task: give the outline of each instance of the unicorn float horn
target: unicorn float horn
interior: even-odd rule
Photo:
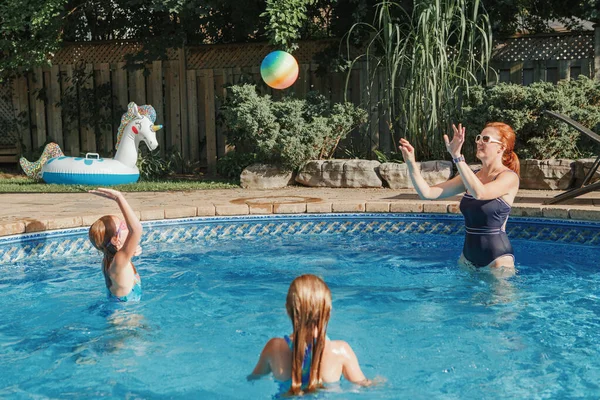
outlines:
[[[151,127],[152,131],[154,131],[155,132],[163,128],[163,125],[154,125]]]

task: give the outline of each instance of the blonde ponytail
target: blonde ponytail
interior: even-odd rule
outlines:
[[[313,275],[308,274],[297,277],[290,286],[286,301],[286,309],[293,325],[292,350],[292,370],[291,374],[292,382],[288,395],[304,395],[302,388],[302,368],[305,361],[306,349],[309,348],[311,358],[310,373],[306,392],[312,392],[323,387],[322,378],[322,362],[326,339],[326,333],[331,311],[331,292],[323,280]]]

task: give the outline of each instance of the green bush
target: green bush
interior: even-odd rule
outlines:
[[[175,170],[172,161],[161,157],[159,150],[152,151],[141,148],[138,154],[138,159],[136,164],[139,170],[141,181],[150,181],[160,179],[168,176],[174,173]]]
[[[234,146],[238,154],[247,153],[256,154],[256,162],[275,164],[290,169],[296,169],[309,160],[331,158],[339,142],[353,129],[367,121],[367,112],[349,103],[339,104],[332,104],[322,96],[312,92],[304,99],[286,97],[279,101],[273,101],[269,95],[259,96],[254,85],[245,84],[228,87],[229,92],[222,113],[226,125],[228,129],[227,136],[229,144]]]
[[[564,123],[552,117],[541,115],[544,110],[554,111],[567,116],[596,132],[600,126],[600,83],[580,75],[578,80],[562,81],[556,85],[546,82],[540,82],[527,86],[512,84],[501,84],[487,88],[477,87],[473,88],[463,107],[461,121],[467,128],[467,137],[465,145],[465,154],[472,156],[474,149],[474,136],[478,134],[487,122],[500,121],[511,125],[517,134],[516,152],[520,158],[548,159],[553,158],[578,158],[596,156],[600,148],[586,136],[579,133]]]
[[[217,161],[217,172],[221,177],[235,180],[239,180],[242,172],[245,168],[257,162],[257,156],[253,153],[240,153],[236,151],[231,151]]]
[[[199,162],[193,162],[188,160],[184,160],[182,154],[174,146],[170,147],[165,153],[165,157],[161,156],[159,148],[151,152],[146,146],[140,146],[138,155],[138,159],[136,164],[140,173],[140,177],[142,181],[155,181],[175,175],[179,173],[188,174],[199,174]]]

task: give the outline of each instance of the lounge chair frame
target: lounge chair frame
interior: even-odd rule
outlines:
[[[542,204],[557,204],[565,201],[593,191],[600,190],[600,181],[592,184],[588,184],[600,166],[600,154],[594,162],[592,166],[581,183],[577,186],[573,187],[545,202]],[[556,118],[566,123],[578,131],[586,135],[596,142],[600,144],[600,136],[572,119],[556,112],[545,110],[543,114]]]

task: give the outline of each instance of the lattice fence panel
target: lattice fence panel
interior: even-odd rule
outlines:
[[[0,121],[2,121],[2,126],[0,126],[0,145],[7,145],[11,146],[16,144],[18,138],[17,133],[13,128],[14,124],[14,113],[12,103],[12,87],[10,82],[0,84]]]
[[[89,64],[112,63],[125,62],[125,55],[134,54],[143,51],[143,46],[141,43],[123,41],[123,42],[82,43],[72,44],[68,44],[64,46],[56,53],[52,59],[53,65],[74,64],[82,63]],[[177,51],[169,49],[167,53],[169,60],[177,60]]]
[[[509,39],[497,46],[493,56],[493,60],[510,62],[517,61],[554,60],[574,60],[594,58],[594,39],[593,32],[586,33],[565,35],[525,37]]]
[[[248,43],[236,45],[237,44],[218,46],[191,46],[187,48],[187,69],[205,69],[247,67],[260,66],[263,59],[269,52],[276,50],[276,48],[266,43]],[[337,43],[335,41],[324,40],[322,41],[311,41],[301,42],[297,50],[293,54],[299,64],[310,64],[316,54]]]
[[[196,46],[190,46],[186,47],[187,55],[187,64],[186,69],[209,69],[247,67],[259,66],[265,56],[276,48],[266,43],[245,43],[239,44]],[[51,61],[55,65],[73,65],[81,63],[88,64],[117,63],[124,62],[127,55],[143,51],[142,43],[123,41],[114,42],[88,43],[80,43],[66,44],[53,56]],[[314,61],[315,55],[334,45],[336,51],[340,44],[337,40],[301,41],[299,47],[293,54],[299,64],[309,64]],[[170,61],[178,60],[178,49],[168,49],[167,54]],[[343,53],[347,52],[344,46]]]

